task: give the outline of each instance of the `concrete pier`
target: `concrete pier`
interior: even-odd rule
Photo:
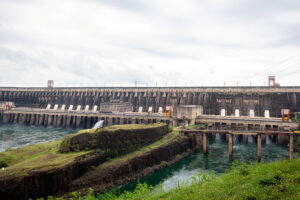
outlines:
[[[257,159],[260,163],[261,159],[261,134],[258,134],[257,137]]]
[[[203,150],[204,154],[207,154],[208,152],[208,146],[209,144],[208,137],[207,133],[203,133]]]
[[[293,136],[292,132],[289,136],[289,159],[292,160],[293,158]]]
[[[228,134],[229,138],[229,157],[233,157],[233,134],[232,136],[231,132]]]
[[[222,135],[226,135],[228,139],[229,157],[233,157],[233,136],[244,135],[251,136],[255,137],[255,138],[257,145],[257,160],[261,162],[262,146],[262,137],[271,136],[285,136],[289,137],[289,159],[292,160],[293,158],[293,139],[294,135],[300,136],[300,131],[274,131],[270,130],[258,131],[242,131],[220,130],[188,130],[184,129],[179,131],[179,133],[184,135],[195,134],[202,135],[203,137],[203,152],[206,153],[208,152],[208,134],[215,134],[217,133]],[[224,136],[223,139],[225,140]]]

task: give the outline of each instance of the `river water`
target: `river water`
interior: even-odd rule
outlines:
[[[228,157],[228,142],[220,139],[220,137],[216,137],[216,140],[210,141],[209,148],[209,153],[205,155],[201,148],[191,155],[172,165],[153,174],[145,177],[138,180],[140,182],[147,182],[149,185],[158,186],[161,181],[164,190],[168,190],[175,187],[180,182],[185,182],[190,180],[191,176],[196,175],[201,171],[205,173],[211,171],[218,175],[229,170],[233,160],[243,161],[247,163],[255,162],[257,158],[257,147],[254,141],[250,137],[247,143],[245,143],[234,141],[234,151],[232,160]],[[13,124],[15,125],[0,125],[0,152],[4,151],[8,148],[16,148],[28,145],[57,140],[60,139],[66,135],[77,132],[78,130],[67,129],[47,127],[48,128]],[[267,139],[267,144],[262,144],[262,162],[269,162],[282,159],[288,159],[288,145],[277,145],[271,142],[271,140]],[[119,188],[120,191],[129,190],[133,190],[138,182],[134,181]]]
[[[257,161],[257,146],[255,142],[249,137],[248,143],[234,141],[234,147],[233,158],[230,159],[228,155],[228,142],[218,139],[221,137],[216,137],[217,139],[209,142],[209,153],[204,155],[202,149],[197,150],[195,153],[168,167],[158,171],[155,173],[123,186],[118,188],[121,192],[125,190],[131,191],[135,188],[138,181],[142,183],[144,182],[155,187],[161,182],[164,190],[168,190],[176,187],[179,183],[191,181],[191,177],[197,175],[201,171],[208,173],[212,170],[217,176],[231,169],[232,161],[237,160],[240,162],[251,163]],[[266,144],[262,144],[262,162],[269,162],[282,159],[289,159],[288,149],[289,150],[287,145],[278,145],[273,143],[268,139]]]
[[[75,133],[79,130],[77,130],[58,128],[47,127],[47,128],[42,127],[28,126],[16,124],[4,124],[0,125],[0,152],[2,152],[9,148],[15,149],[21,147],[32,144],[44,143],[45,142],[58,140],[62,138],[68,134]]]

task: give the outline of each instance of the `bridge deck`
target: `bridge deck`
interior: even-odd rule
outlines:
[[[179,129],[179,132],[182,134],[197,133],[201,134],[206,133],[210,134],[211,133],[227,134],[238,135],[288,135],[292,134],[296,135],[300,135],[300,131],[272,131],[268,130],[252,131],[243,131],[225,130],[193,130],[183,129]]]
[[[195,121],[198,123],[210,124],[210,126],[214,126],[218,124],[218,125],[223,126],[229,125],[232,126],[237,126],[241,125],[246,126],[254,126],[256,125],[260,127],[273,126],[277,126],[277,128],[282,127],[280,128],[287,127],[289,128],[287,129],[297,129],[299,125],[298,123],[294,122],[283,122],[281,118],[277,118],[269,117],[271,118],[258,117],[254,117],[242,116],[238,117],[230,116],[210,115],[198,115]]]

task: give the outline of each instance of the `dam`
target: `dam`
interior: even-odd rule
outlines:
[[[4,123],[18,123],[32,125],[38,125],[59,127],[88,128],[99,120],[105,120],[106,125],[112,124],[149,123],[163,122],[168,124],[177,125],[184,123],[190,124],[199,123],[204,123],[210,125],[229,125],[228,121],[236,120],[229,117],[245,118],[247,122],[242,125],[250,129],[254,126],[278,129],[285,126],[279,121],[274,118],[280,119],[282,109],[289,109],[291,113],[297,113],[300,109],[300,87],[295,86],[291,87],[127,87],[95,88],[28,88],[4,87],[0,88],[0,102],[14,102],[15,108],[8,111],[0,107],[0,117]],[[248,122],[252,118],[263,119],[259,121],[271,121],[266,124],[262,123]],[[232,122],[233,126],[237,126],[244,123],[237,122]],[[168,114],[167,108],[172,108],[174,113]],[[225,121],[216,116],[226,117]]]
[[[256,116],[263,116],[265,110],[270,110],[270,116],[276,117],[280,116],[280,108],[289,108],[291,112],[295,112],[299,110],[300,102],[300,87],[294,87],[279,87],[275,88],[267,87],[182,87],[175,88],[171,87],[160,88],[162,87],[144,88],[133,87],[123,88],[12,88],[0,88],[0,101],[13,101],[19,107],[23,107],[46,108],[49,103],[52,107],[57,104],[59,108],[64,104],[68,109],[72,104],[74,108],[81,104],[83,110],[87,104],[91,110],[94,106],[112,100],[119,100],[132,103],[134,112],[137,112],[140,107],[145,111],[149,111],[150,106],[153,112],[158,112],[160,107],[164,107],[169,105],[174,107],[178,105],[203,105],[203,114],[216,115],[220,114],[221,109],[225,109],[228,116],[234,114],[235,109],[239,109],[240,115],[247,115],[252,108]],[[98,106],[97,110],[101,109]]]

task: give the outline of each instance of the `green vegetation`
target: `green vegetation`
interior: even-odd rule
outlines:
[[[291,119],[293,120],[293,121],[299,124],[298,129],[299,131],[300,129],[300,118],[297,118],[295,117]]]
[[[222,175],[217,178],[212,173],[208,174],[200,173],[196,176],[192,177],[189,183],[178,183],[177,187],[169,191],[163,191],[161,186],[155,189],[153,187],[146,184],[138,184],[136,188],[133,192],[125,192],[118,195],[116,191],[112,191],[102,194],[94,195],[92,189],[88,195],[81,197],[80,193],[73,193],[73,200],[94,200],[98,199],[105,200],[123,200],[127,199],[164,200],[173,199],[171,200],[216,199],[245,199],[249,200],[262,199],[300,199],[300,158],[291,161],[285,160],[265,164],[263,163],[254,163],[250,165],[243,164],[233,163],[231,171]]]
[[[300,137],[295,137],[294,142],[294,147],[295,153],[296,151],[299,155],[300,157]]]
[[[81,142],[72,143],[72,140],[78,136],[87,138],[89,145],[95,143],[97,143],[98,135],[102,133],[103,132],[114,132],[118,130],[118,131],[133,130],[140,130],[159,127],[166,124],[156,123],[154,124],[133,124],[119,125],[109,126],[99,129],[85,129],[81,130],[74,134],[66,136],[62,141],[59,147],[59,152],[64,153],[66,153],[72,151],[80,151],[80,150],[84,144]]]
[[[294,121],[298,123],[300,123],[300,118],[293,118],[293,122]]]
[[[76,135],[84,133],[95,133],[103,131],[107,131],[124,130],[133,130],[140,129],[151,128],[158,127],[162,125],[161,123],[156,123],[152,124],[125,124],[119,125],[107,126],[103,128],[99,129],[83,129],[79,131],[75,134],[72,135]]]
[[[89,179],[89,177],[94,177],[94,173],[97,174],[99,170],[100,171],[110,168],[112,168],[115,166],[120,166],[130,160],[139,157],[137,156],[141,156],[154,149],[156,149],[168,143],[173,141],[177,141],[183,137],[185,137],[178,133],[172,132],[173,133],[169,133],[159,140],[147,146],[145,146],[138,150],[124,155],[116,158],[111,159],[98,166],[95,167],[78,180],[79,182],[84,180],[85,179]],[[163,161],[159,164],[164,164],[167,163]]]
[[[168,133],[173,132],[173,127],[172,126],[168,126]]]
[[[0,168],[4,168],[9,166],[8,165],[6,161],[7,160],[1,160],[0,163]]]
[[[300,156],[300,136],[299,135],[295,137],[294,135],[294,150],[299,153]],[[297,122],[299,125],[298,130],[300,130],[300,118],[293,118],[293,121]]]
[[[183,136],[178,133],[173,132],[164,136],[164,137],[157,141],[151,144],[131,153],[125,155],[111,160],[108,162],[106,162],[99,166],[99,168],[110,166],[115,164],[116,163],[120,164],[121,162],[125,162],[130,159],[134,158],[147,152],[162,146],[163,145],[169,142],[177,140],[185,136]]]
[[[194,125],[190,125],[186,128],[189,129],[198,129],[202,130],[206,129],[206,125],[204,124],[196,124]]]
[[[238,165],[234,163],[231,171],[218,178],[214,178],[208,179],[208,181],[192,183],[191,185],[177,188],[168,192],[164,192],[156,195],[148,199],[224,199],[299,199],[300,195],[299,185],[300,187],[300,158],[292,161],[278,161],[273,163],[261,164],[256,163],[251,165],[246,165],[244,164]]]
[[[6,152],[0,153],[0,159],[6,162],[9,166],[5,170],[0,172],[0,176],[7,174],[21,174],[26,175],[31,169],[46,170],[52,168],[60,167],[72,162],[77,157],[84,154],[88,153],[88,151],[77,152],[64,154],[58,152],[58,147],[61,141],[54,141],[56,142],[51,142],[34,145],[31,145],[13,150],[7,150]]]
[[[51,142],[34,145],[31,145],[13,150],[11,149],[6,150],[6,152],[0,153],[0,161],[3,161],[3,166],[7,165],[8,167],[4,170],[0,172],[0,176],[9,175],[28,175],[30,171],[35,170],[42,171],[61,167],[74,161],[78,157],[91,152],[91,150],[87,150],[74,152],[62,153],[59,152],[59,148],[64,148],[62,147],[68,146],[68,140],[74,135],[87,132],[89,133],[97,131],[96,129],[85,129],[87,130],[82,130],[75,134],[67,136],[62,140]],[[155,127],[161,126],[161,124],[150,124],[146,125],[142,124],[131,124],[129,125],[119,125],[106,127],[98,131],[107,130],[110,131],[114,131],[118,129],[137,129]],[[159,144],[165,140],[163,138],[155,143],[149,146],[151,148]],[[116,152],[105,152],[104,153],[102,149],[100,153],[108,154],[109,153],[111,154]]]

